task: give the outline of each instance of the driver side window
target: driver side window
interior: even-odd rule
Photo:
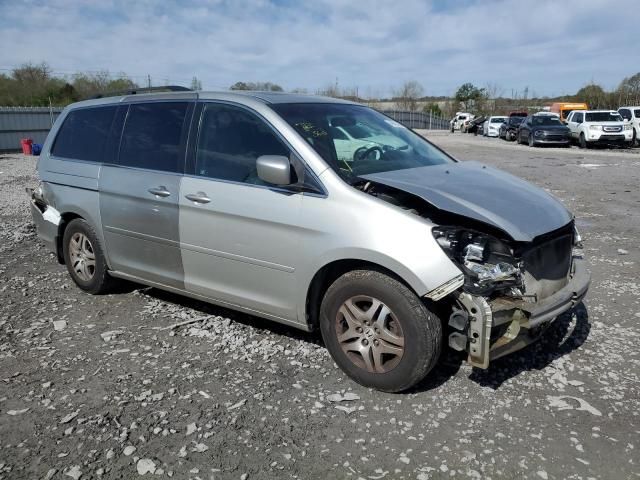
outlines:
[[[290,150],[262,119],[248,111],[231,105],[210,103],[205,105],[202,114],[196,152],[195,174],[199,176],[236,182],[263,185],[262,181],[258,178],[256,166],[256,159],[263,155],[278,155],[290,157]]]

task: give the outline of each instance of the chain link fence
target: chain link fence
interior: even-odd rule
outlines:
[[[381,110],[381,112],[407,127],[413,129],[442,130],[448,130],[450,127],[449,119],[443,118],[429,113],[398,110]]]

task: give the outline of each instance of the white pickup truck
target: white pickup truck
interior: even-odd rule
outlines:
[[[640,146],[640,106],[631,106],[629,107],[622,107],[618,109],[618,113],[622,116],[624,120],[630,124],[632,128],[632,146]]]
[[[465,122],[471,120],[475,116],[470,113],[464,112],[456,112],[455,116],[450,122],[450,127],[452,134],[456,130],[461,130]]]
[[[611,110],[591,110],[581,111],[577,110],[571,112],[567,119],[567,126],[569,127],[571,136],[573,140],[577,141],[580,148],[587,148],[595,144],[614,144],[626,146],[630,146],[632,141],[633,132],[631,126],[628,122],[624,122],[622,117],[618,112]]]

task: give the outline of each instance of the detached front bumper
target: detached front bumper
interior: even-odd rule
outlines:
[[[475,367],[487,368],[491,361],[519,350],[539,339],[548,326],[560,315],[578,304],[585,297],[592,279],[583,259],[574,258],[568,283],[560,290],[550,296],[535,302],[504,298],[488,301],[484,298],[464,293],[459,294],[458,299],[469,315],[468,338],[469,363]]]

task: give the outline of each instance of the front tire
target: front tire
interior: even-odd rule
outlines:
[[[584,133],[580,133],[579,140],[579,148],[584,149],[588,147]]]
[[[108,275],[108,270],[103,249],[94,230],[89,223],[79,218],[71,221],[64,231],[63,242],[63,253],[66,266],[72,279],[80,289],[92,294],[102,294],[108,292],[115,285],[115,280]]]
[[[388,392],[400,392],[414,386],[426,376],[436,363],[440,355],[442,340],[442,326],[440,321],[408,287],[399,281],[378,271],[358,270],[344,274],[329,287],[321,304],[320,319],[321,333],[326,346],[337,365],[351,378],[361,385]]]
[[[532,134],[529,134],[528,139],[528,143],[529,147],[535,147],[535,142]]]

